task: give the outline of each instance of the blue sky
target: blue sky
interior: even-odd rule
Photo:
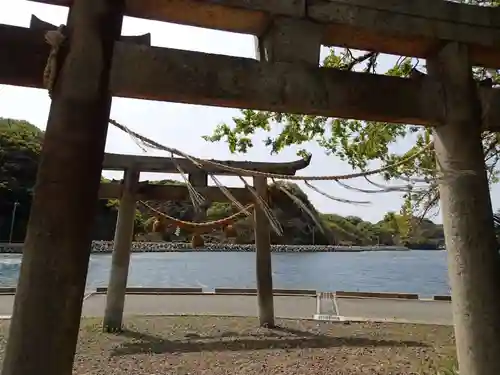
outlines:
[[[254,148],[244,155],[231,155],[224,143],[207,143],[200,136],[210,134],[216,125],[222,122],[228,122],[240,112],[236,109],[221,108],[117,98],[113,100],[111,117],[138,132],[160,143],[176,147],[196,156],[206,158],[264,161],[284,161],[296,159],[296,148],[290,148],[277,155],[271,155],[261,142],[267,134],[260,133],[255,137]],[[254,36],[236,34],[178,25],[150,21],[126,17],[124,21],[122,34],[129,35],[152,33],[152,45],[211,53],[255,58]],[[361,206],[341,203],[330,200],[300,184],[320,211],[359,216],[366,220],[377,221],[381,219],[384,213],[391,210],[398,211],[401,205],[401,193],[372,194],[368,195],[347,190],[332,182],[319,182],[317,186],[334,196],[361,201],[369,200],[372,204]],[[0,117],[8,117],[27,120],[44,129],[48,115],[50,102],[47,91],[8,86],[0,86]],[[67,8],[44,5],[23,0],[11,1],[2,0],[0,4],[0,23],[28,27],[32,13],[45,21],[58,25],[66,22]],[[313,143],[305,146],[313,155],[311,165],[300,174],[307,175],[331,175],[351,173],[352,169],[335,157],[325,155],[324,150]],[[110,126],[106,146],[106,152],[133,154],[145,154],[127,135]],[[149,180],[167,178],[179,178],[174,175],[142,173],[140,179]],[[383,57],[378,66],[382,70],[390,66],[394,60],[390,57]],[[219,179],[230,186],[242,186],[236,178],[226,177]],[[411,145],[407,139],[396,145],[394,149],[403,151]],[[371,188],[362,180],[353,180],[351,185],[363,188]],[[499,207],[500,200],[495,198],[499,190],[496,186],[492,192],[494,207]],[[122,173],[104,172],[105,177],[120,178]],[[164,155],[157,151],[147,151],[147,155]],[[440,221],[439,217],[434,220]]]

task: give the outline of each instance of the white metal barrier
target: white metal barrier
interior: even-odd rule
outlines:
[[[341,320],[339,310],[336,301],[335,297],[335,293],[331,292],[318,292],[316,296],[316,313],[314,316],[315,320],[337,321]]]

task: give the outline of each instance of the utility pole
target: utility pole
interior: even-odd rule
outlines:
[[[11,224],[9,236],[9,243],[13,242],[12,241],[13,234],[15,221],[15,217],[17,209],[18,205],[19,207],[19,202],[16,201],[13,206],[12,213]]]

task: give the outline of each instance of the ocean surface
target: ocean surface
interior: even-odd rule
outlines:
[[[440,294],[449,294],[450,290],[447,279],[446,251],[375,251],[371,252],[289,253],[272,253],[274,288],[312,289],[319,291],[333,291],[337,290],[354,291],[399,292],[417,293],[424,297]],[[202,287],[208,291],[218,287],[255,288],[255,254],[235,252],[185,252],[181,253],[132,253],[128,286],[168,287]],[[90,289],[100,286],[107,286],[111,263],[111,254],[92,254],[86,286]],[[16,286],[21,260],[21,255],[0,254],[0,287]]]

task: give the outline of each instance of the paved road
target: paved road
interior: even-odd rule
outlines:
[[[227,295],[127,295],[125,307],[125,314],[143,314],[154,315],[186,313],[191,314],[230,315],[241,316],[252,316],[257,315],[257,296]],[[439,301],[405,300],[365,298],[336,298],[336,311],[338,315],[349,318],[358,318],[382,320],[403,320],[418,323],[443,324],[452,324],[451,306],[449,302]],[[316,297],[286,296],[275,296],[275,313],[277,317],[288,318],[312,318],[316,311]],[[83,307],[83,316],[102,316],[105,308],[105,295],[95,294],[85,299]],[[7,295],[0,295],[0,315],[9,316],[12,312],[13,296]],[[322,309],[329,308],[327,302],[323,301]],[[331,313],[335,312],[334,307],[330,308]]]
[[[1,295],[0,298],[0,316],[10,316],[12,313],[13,304],[14,300],[14,296],[12,295]]]
[[[256,296],[226,295],[127,295],[125,309],[125,314],[145,314],[152,315],[188,313],[193,314],[224,315],[247,316],[256,316],[258,313]],[[275,312],[276,316],[286,318],[311,318],[315,312],[316,308],[316,301],[315,297],[274,297]],[[84,302],[83,313],[84,316],[102,316],[105,308],[105,295],[93,295]]]
[[[443,301],[409,300],[386,299],[370,298],[337,298],[337,304],[340,316],[355,318],[365,318],[385,320],[405,320],[416,323],[426,323],[452,325],[452,314],[450,302]]]

